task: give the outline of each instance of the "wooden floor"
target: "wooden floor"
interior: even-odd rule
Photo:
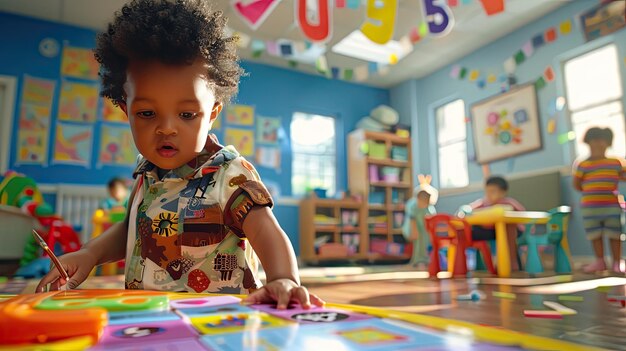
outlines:
[[[366,281],[357,281],[332,283],[308,282],[309,290],[329,301],[379,307],[424,314],[498,327],[610,349],[626,350],[626,309],[618,303],[608,301],[608,295],[626,296],[626,277],[604,277],[584,275],[569,276],[558,278],[501,280],[497,279],[394,279],[398,272],[392,272],[390,280],[383,280],[380,273],[371,273],[376,277],[377,281],[367,281],[368,273],[358,277]],[[524,310],[547,310],[542,301],[556,301],[577,311],[576,315],[566,316],[561,320],[528,318],[523,315]],[[473,290],[479,290],[484,297],[479,301],[456,301],[458,294],[466,294]],[[570,302],[558,301],[558,297],[564,295],[575,295],[584,297],[583,302]],[[516,294],[514,299],[494,297],[493,291]],[[546,281],[555,280],[554,284],[545,284]],[[557,282],[569,279],[572,282]]]

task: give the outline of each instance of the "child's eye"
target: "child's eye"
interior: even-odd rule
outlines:
[[[181,112],[179,116],[183,119],[193,119],[197,117],[198,115],[198,113],[190,112]]]
[[[153,111],[140,111],[136,113],[136,116],[142,118],[151,118],[155,116],[155,112]]]

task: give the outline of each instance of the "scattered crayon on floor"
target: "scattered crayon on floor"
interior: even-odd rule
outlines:
[[[585,301],[583,296],[569,295],[560,295],[558,298],[559,301],[579,302]]]
[[[512,293],[503,292],[499,291],[493,291],[492,294],[492,296],[500,298],[509,299],[516,299],[516,294]]]
[[[530,318],[534,318],[555,319],[563,319],[563,315],[560,313],[555,311],[541,310],[524,310],[524,316]]]
[[[572,315],[577,314],[577,311],[571,308],[564,306],[561,304],[556,302],[550,301],[544,301],[543,304],[547,307],[552,309],[562,314],[563,315]]]
[[[479,301],[481,298],[481,293],[476,290],[474,290],[469,293],[470,294],[458,295],[456,299],[458,301]]]

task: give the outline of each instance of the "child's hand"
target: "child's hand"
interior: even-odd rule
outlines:
[[[312,303],[317,306],[322,306],[326,303],[314,294],[310,294],[304,286],[300,286],[290,279],[278,279],[273,281],[272,281],[257,291],[249,295],[244,301],[244,303],[255,304],[277,302],[277,309],[286,309],[289,302],[293,301],[297,302],[305,309],[309,309]]]
[[[74,289],[84,281],[88,276],[97,263],[95,256],[86,249],[82,249],[62,256],[58,258],[62,265],[66,270],[70,278],[69,281],[61,277],[59,271],[52,265],[50,272],[43,277],[39,283],[35,291],[38,292],[45,292],[47,284],[50,284],[50,290],[60,290],[63,285],[66,285],[68,289]]]

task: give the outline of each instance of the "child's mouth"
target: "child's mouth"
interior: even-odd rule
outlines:
[[[162,145],[164,146],[160,146],[157,150],[158,154],[162,157],[168,158],[172,157],[177,154],[178,151],[174,146],[170,145]]]

